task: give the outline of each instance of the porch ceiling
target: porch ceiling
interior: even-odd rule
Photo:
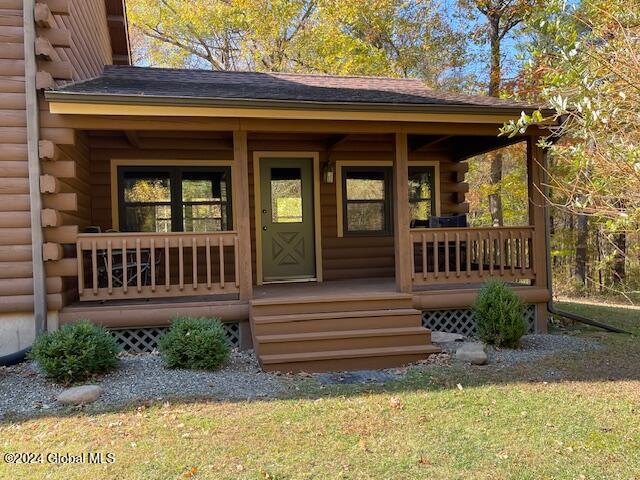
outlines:
[[[193,150],[233,151],[232,132],[175,131],[125,130],[89,130],[88,134],[93,147],[104,148],[134,148],[140,150],[177,150],[187,148]],[[287,150],[333,152],[367,150],[390,153],[394,151],[394,136],[389,134],[340,134],[318,133],[285,133],[251,132],[248,136],[249,150],[285,151]],[[410,135],[408,143],[410,152],[443,152],[456,161],[462,161],[477,155],[523,141],[524,137],[507,138],[492,136],[442,135]]]

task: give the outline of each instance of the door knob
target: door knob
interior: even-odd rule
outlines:
[[[264,225],[262,228],[263,231],[266,231],[267,229],[266,225],[265,227]]]
[[[262,212],[263,214],[267,214],[267,210],[265,209],[263,209]]]

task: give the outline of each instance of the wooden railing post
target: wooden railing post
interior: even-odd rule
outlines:
[[[534,285],[542,287],[547,287],[547,261],[546,257],[548,249],[546,242],[545,224],[546,220],[545,213],[544,179],[546,170],[546,157],[542,148],[537,145],[538,137],[529,137],[527,143],[527,164],[529,208],[529,224],[534,227],[532,234],[531,267],[535,274]],[[536,312],[537,331],[542,332],[546,331],[547,310],[539,305]]]
[[[410,228],[410,223],[408,181],[408,141],[406,133],[395,133],[395,160],[393,166],[393,182],[394,234],[395,256],[395,274],[397,291],[407,293],[412,291],[412,280],[413,244],[409,242],[411,237]]]
[[[235,253],[237,260],[238,270],[235,277],[239,279],[239,300],[249,300],[252,296],[252,267],[250,221],[249,192],[247,131],[233,131],[234,160],[232,170],[232,189],[235,231],[237,231],[239,240],[237,249]]]

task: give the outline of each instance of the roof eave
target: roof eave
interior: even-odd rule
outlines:
[[[461,104],[441,104],[437,105],[357,102],[325,102],[302,100],[275,100],[239,98],[235,99],[190,97],[102,94],[56,91],[47,91],[44,96],[49,102],[124,105],[170,106],[208,107],[221,108],[257,108],[291,110],[304,110],[370,112],[444,113],[466,114],[473,115],[508,115],[519,116],[523,111],[529,113],[536,110],[535,106],[525,107],[469,105]],[[553,110],[541,109],[544,116],[551,114]]]

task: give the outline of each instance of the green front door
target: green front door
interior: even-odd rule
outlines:
[[[267,282],[311,279],[316,277],[315,264],[313,186],[312,158],[261,158],[260,163],[260,213],[261,217],[263,281]]]

